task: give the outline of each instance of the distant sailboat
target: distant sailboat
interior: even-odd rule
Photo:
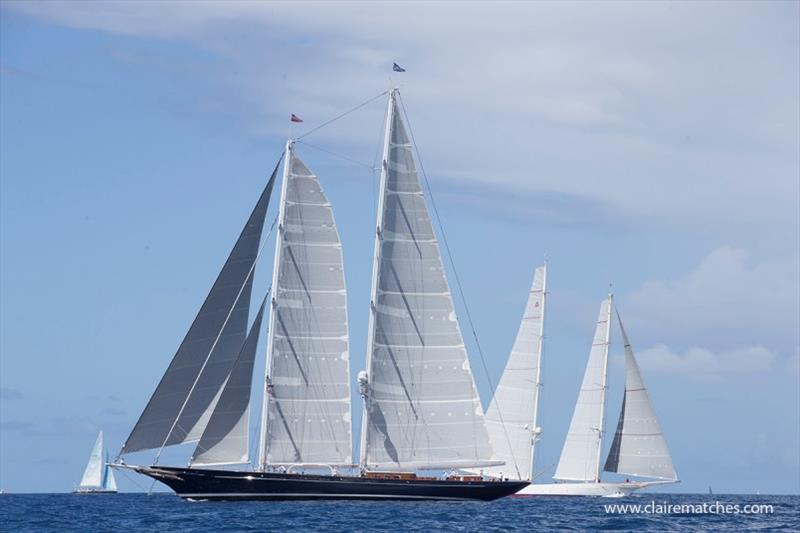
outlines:
[[[79,486],[72,492],[76,494],[84,494],[117,493],[117,487],[112,469],[109,467],[108,456],[104,446],[103,433],[101,429],[96,440],[83,475]]]
[[[669,452],[629,341],[618,312],[617,316],[625,348],[626,370],[625,391],[617,429],[603,470],[609,472],[654,479],[650,481],[603,482],[600,478],[600,465],[604,428],[604,414],[606,399],[608,358],[613,297],[609,295],[601,304],[590,355],[568,433],[554,477],[559,482],[547,484],[531,484],[519,491],[517,496],[559,495],[620,497],[650,485],[678,482]],[[516,395],[519,404],[530,405],[529,396],[536,398],[528,418],[530,422],[529,439],[525,449],[531,456],[540,431],[536,424],[540,375],[538,358],[536,364],[530,367],[527,380],[518,380]],[[519,426],[517,419],[505,422],[505,435],[499,432],[497,424],[488,424],[493,442],[512,439]],[[513,456],[507,456],[505,471],[515,477],[507,464],[531,464],[522,462],[527,453],[518,452]],[[510,379],[507,375],[512,370],[513,353],[494,398],[503,397],[503,384]],[[541,350],[541,329],[537,332],[529,332],[530,342],[537,342]],[[533,480],[533,471],[526,469],[519,478]],[[495,446],[495,452],[502,450],[504,446]],[[503,403],[515,403],[506,398]]]

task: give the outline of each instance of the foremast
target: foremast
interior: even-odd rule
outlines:
[[[281,193],[279,203],[279,208],[272,275],[272,294],[270,298],[270,314],[268,328],[268,338],[265,365],[265,373],[263,389],[259,441],[259,449],[258,470],[264,472],[267,468],[267,444],[269,404],[269,396],[271,392],[271,367],[273,360],[274,336],[273,332],[275,327],[277,302],[276,298],[279,274],[279,267],[281,263],[284,233],[286,192],[288,185],[288,175],[291,163],[291,158],[295,140],[291,138],[286,141],[283,160],[284,165],[281,182]]]

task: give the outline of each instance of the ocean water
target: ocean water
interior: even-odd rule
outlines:
[[[643,494],[623,499],[575,498],[507,498],[490,503],[411,502],[186,502],[171,494],[159,493],[152,495],[130,493],[114,495],[26,494],[8,494],[0,496],[0,529],[4,532],[53,531],[155,531],[159,533],[191,531],[197,532],[236,531],[326,531],[340,532],[363,531],[452,531],[614,530],[623,531],[800,531],[800,496],[695,495]],[[671,512],[666,514],[624,514],[607,511],[605,506],[621,504],[645,505],[684,504],[700,511],[703,503],[718,513]],[[743,514],[744,505],[772,505],[772,513],[765,508],[754,514]],[[739,506],[740,513],[721,514],[721,505]]]

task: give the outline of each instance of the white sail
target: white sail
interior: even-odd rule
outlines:
[[[362,466],[374,469],[416,469],[478,466],[491,463],[491,451],[481,404],[474,382],[445,274],[438,245],[415,166],[411,143],[397,105],[395,90],[390,95],[381,179],[368,344],[367,372],[359,378],[365,398],[365,421],[362,425]]]
[[[269,333],[265,420],[262,426],[261,444],[262,448],[261,466],[281,464],[352,464],[349,347],[345,284],[341,245],[331,206],[317,178],[297,156],[291,141],[287,145],[273,280],[273,294]]]
[[[106,468],[104,453],[103,433],[101,429],[99,433],[91,453],[80,483],[80,487],[91,487],[98,488],[103,486],[104,476],[104,472]]]
[[[506,463],[501,466],[495,466],[484,469],[484,473],[490,476],[528,480],[532,479],[533,448],[535,443],[540,380],[544,317],[546,270],[545,265],[536,269],[528,300],[513,348],[486,414],[486,424],[495,458]]]
[[[261,305],[245,342],[217,403],[215,409],[190,461],[190,466],[201,466],[248,463],[249,454],[249,411],[254,364],[266,299]]]
[[[575,408],[566,439],[554,477],[560,480],[595,482],[599,480],[600,457],[603,433],[605,397],[607,385],[607,369],[612,298],[610,294],[601,304],[590,354]]]
[[[277,166],[260,197],[230,254],[173,359],[124,445],[120,454],[156,448],[198,440],[203,432],[246,336],[253,277],[252,273],[257,256],[265,217],[277,171]]]
[[[609,472],[668,480],[677,480],[677,475],[668,448],[658,421],[621,319],[617,313],[624,344],[626,369],[625,391],[618,425],[604,469]]]

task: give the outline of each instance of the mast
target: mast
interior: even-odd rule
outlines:
[[[285,201],[288,184],[288,175],[291,164],[292,152],[295,140],[291,138],[287,140],[284,155],[284,166],[282,175],[281,194],[279,201],[278,227],[276,235],[272,282],[272,288],[267,348],[265,363],[265,374],[263,390],[259,447],[259,454],[258,471],[266,471],[266,457],[268,409],[271,384],[270,380],[274,339],[274,332],[276,317],[278,279],[282,253],[284,231],[285,209]]]
[[[385,200],[385,186],[388,168],[389,150],[391,134],[391,128],[395,106],[396,88],[391,88],[388,100],[380,178],[379,195],[376,218],[376,229],[375,234],[370,299],[370,310],[369,314],[366,365],[366,376],[359,375],[360,391],[363,399],[362,420],[360,440],[360,459],[359,464],[361,469],[366,469],[367,438],[370,408],[370,385],[372,377],[372,350],[374,339],[374,331],[378,282],[378,273],[380,261],[381,235],[381,228],[383,217],[383,208]]]
[[[547,281],[547,263],[546,260],[543,266],[543,275],[541,305],[541,321],[539,335],[539,350],[538,359],[536,367],[536,373],[534,389],[534,400],[533,415],[531,431],[531,446],[530,469],[530,475],[529,480],[533,481],[535,473],[535,446],[539,439],[538,415],[539,401],[541,385],[542,364],[544,343],[544,328],[546,299],[547,291],[546,285]]]
[[[259,469],[266,470],[269,466],[326,465],[353,465],[352,450],[349,359],[349,339],[346,290],[341,242],[332,207],[318,178],[295,152],[295,139],[287,141],[278,221],[272,294],[260,446]]]
[[[611,313],[613,305],[613,294],[609,291],[608,298],[608,303],[606,320],[605,343],[603,362],[603,367],[601,389],[600,416],[600,425],[598,429],[598,438],[595,481],[599,483],[600,479],[602,445],[605,421],[605,412],[607,397],[608,359],[610,340]]]

